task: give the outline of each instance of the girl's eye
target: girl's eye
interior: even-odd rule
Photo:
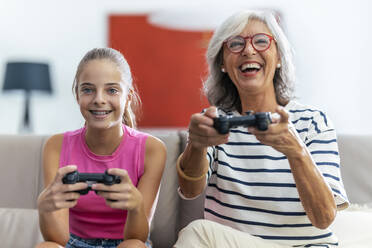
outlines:
[[[81,92],[85,94],[89,94],[92,93],[93,90],[89,88],[83,88],[82,87]]]
[[[114,94],[118,93],[118,90],[114,88],[111,88],[108,90],[110,94]]]

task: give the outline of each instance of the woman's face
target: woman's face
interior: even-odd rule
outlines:
[[[247,38],[244,50],[239,53],[232,53],[224,44],[223,53],[223,63],[222,67],[228,74],[230,78],[237,88],[240,94],[244,93],[251,94],[259,94],[268,90],[273,90],[273,81],[274,75],[277,65],[280,61],[275,41],[271,41],[271,45],[267,50],[260,52],[257,51],[252,47],[250,38]],[[239,35],[243,37],[250,36],[260,33],[264,33],[272,36],[272,35],[266,24],[258,20],[250,20],[244,30]]]
[[[116,64],[109,60],[103,59],[96,59],[88,62],[84,67],[78,79],[77,99],[82,114],[88,127],[102,129],[109,128],[116,125],[121,125],[128,93],[128,88],[122,80],[122,76]]]

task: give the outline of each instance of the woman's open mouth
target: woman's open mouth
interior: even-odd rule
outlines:
[[[240,66],[239,65],[239,69],[243,74],[245,76],[253,76],[257,74],[261,69],[263,67],[260,64],[256,63],[245,63]]]

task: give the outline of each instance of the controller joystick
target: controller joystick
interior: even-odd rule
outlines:
[[[97,183],[102,183],[106,185],[108,185],[119,184],[121,181],[119,176],[108,174],[106,169],[105,173],[79,173],[78,171],[74,171],[69,173],[65,175],[62,179],[63,184],[74,184],[80,182],[84,182],[88,183],[88,188],[82,190],[74,191],[83,195],[87,194],[91,189],[92,191],[91,185]]]
[[[214,128],[221,134],[227,134],[231,128],[240,126],[247,127],[252,126],[257,127],[260,131],[264,131],[268,129],[269,124],[272,124],[271,113],[267,112],[258,112],[253,114],[252,111],[247,111],[245,116],[239,116],[227,115],[215,118],[214,119]]]

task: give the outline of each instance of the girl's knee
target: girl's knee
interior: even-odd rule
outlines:
[[[141,241],[136,239],[129,239],[124,241],[119,244],[118,248],[146,248],[145,244]]]
[[[62,248],[64,247],[54,242],[45,241],[47,242],[43,242],[36,245],[35,248]]]

